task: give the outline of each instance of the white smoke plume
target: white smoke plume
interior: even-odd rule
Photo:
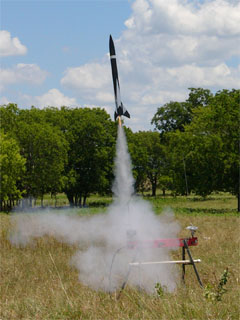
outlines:
[[[152,292],[157,281],[171,291],[175,288],[178,278],[178,273],[175,266],[162,264],[158,265],[136,266],[130,267],[129,262],[171,260],[168,248],[162,248],[130,249],[127,245],[127,241],[141,241],[160,238],[171,238],[176,237],[179,230],[178,224],[174,221],[173,214],[168,212],[156,217],[149,203],[134,195],[134,181],[131,170],[131,162],[123,129],[119,127],[118,133],[117,152],[115,163],[115,181],[113,187],[115,198],[107,213],[84,217],[77,215],[76,211],[59,212],[53,211],[25,214],[16,214],[12,216],[13,228],[11,232],[10,241],[16,246],[26,245],[35,238],[47,235],[69,244],[77,244],[79,248],[71,262],[79,271],[79,281],[92,288],[98,290],[113,291],[119,289],[126,282],[130,285]]]

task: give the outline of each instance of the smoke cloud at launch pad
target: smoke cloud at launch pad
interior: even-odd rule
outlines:
[[[178,278],[178,273],[175,265],[161,265],[135,266],[130,269],[129,263],[136,261],[151,261],[170,260],[168,248],[129,248],[127,244],[129,240],[141,241],[159,238],[176,238],[180,227],[174,219],[172,211],[165,212],[159,216],[155,215],[149,203],[134,195],[134,181],[131,170],[131,160],[127,148],[126,140],[123,128],[119,127],[115,165],[115,180],[113,185],[114,201],[109,207],[106,213],[89,216],[78,215],[76,210],[46,210],[35,213],[16,213],[12,215],[12,227],[10,238],[11,243],[17,246],[26,246],[36,238],[47,235],[70,245],[75,244],[79,248],[69,263],[79,270],[79,281],[84,284],[96,290],[113,291],[119,289],[128,275],[127,284],[152,292],[157,281],[171,291],[175,288]]]

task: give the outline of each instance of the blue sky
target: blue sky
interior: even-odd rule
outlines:
[[[63,68],[69,66],[77,66],[90,60],[97,59],[108,51],[108,38],[110,31],[115,37],[119,37],[124,29],[124,21],[129,17],[131,10],[129,1],[70,1],[66,2],[62,1],[6,1],[2,0],[2,20],[1,29],[10,31],[12,36],[16,36],[28,47],[32,62],[41,61],[43,66],[52,67],[56,67],[55,72],[60,68],[54,64],[62,64]],[[22,61],[29,62],[29,56],[19,59]],[[65,47],[69,48],[68,53],[61,50]],[[49,55],[57,60],[53,61],[49,59]],[[9,62],[14,62],[13,58],[9,58]]]
[[[9,31],[13,37],[18,37],[23,44],[27,47],[28,51],[25,56],[12,56],[1,58],[1,66],[6,69],[17,63],[36,64],[42,69],[46,70],[50,73],[43,85],[40,87],[42,91],[47,90],[54,81],[54,87],[59,88],[60,86],[59,80],[67,67],[75,67],[88,62],[96,60],[103,56],[108,50],[108,39],[110,32],[116,37],[119,37],[124,28],[124,22],[130,14],[131,10],[129,1],[20,1],[2,1],[1,9],[2,13],[1,18],[1,29]],[[31,88],[31,92],[38,92],[40,88]],[[19,89],[19,83],[15,85]]]
[[[74,106],[104,107],[112,116],[114,109],[114,101],[108,52],[108,42],[110,32],[114,38],[117,55],[122,98],[124,104],[132,115],[131,120],[126,120],[126,124],[134,130],[146,130],[151,128],[150,121],[159,106],[172,100],[181,101],[187,99],[188,87],[205,87],[213,91],[240,87],[239,73],[240,33],[240,1],[230,0],[188,1],[184,0],[80,1],[7,1],[1,0],[1,34],[0,39],[1,71],[0,84],[1,92],[0,103],[16,102],[20,107],[28,108],[32,105],[42,108],[49,105],[59,106],[63,105]]]

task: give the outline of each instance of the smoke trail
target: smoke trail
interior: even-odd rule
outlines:
[[[113,186],[113,191],[117,198],[119,203],[125,204],[129,202],[134,191],[134,180],[132,174],[131,165],[131,161],[130,156],[128,152],[126,139],[123,128],[120,125],[118,128],[117,151],[115,162],[115,180]]]
[[[62,213],[54,211],[43,212],[36,214],[16,214],[12,216],[14,226],[10,239],[14,245],[26,245],[35,238],[47,235],[54,236],[57,240],[71,244],[76,244],[80,247],[70,262],[79,270],[79,281],[97,290],[113,291],[121,287],[126,279],[129,285],[137,286],[149,292],[153,292],[156,282],[160,283],[169,290],[174,290],[177,279],[177,273],[174,266],[160,265],[153,265],[133,267],[129,270],[129,263],[133,261],[149,261],[170,260],[169,251],[165,248],[129,249],[126,243],[130,240],[139,241],[160,238],[176,237],[180,226],[174,221],[172,212],[166,212],[159,217],[155,215],[149,203],[134,195],[134,181],[131,170],[131,160],[127,148],[126,140],[123,128],[119,127],[118,131],[117,150],[115,162],[115,180],[113,186],[113,190],[116,198],[105,214],[100,214],[89,217],[78,216],[76,211]]]

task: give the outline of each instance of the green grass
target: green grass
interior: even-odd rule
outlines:
[[[49,194],[44,195],[43,202],[43,206],[46,207],[64,207],[69,206],[69,202],[65,194],[64,193],[60,193],[55,196],[57,197],[53,197]],[[112,202],[112,198],[111,196],[107,196],[91,195],[87,200],[87,207],[102,208],[107,206]],[[37,198],[35,206],[39,207],[40,205],[41,207],[41,200]]]
[[[216,293],[219,280],[227,267],[230,275],[221,301],[212,301],[204,297],[205,290],[200,288],[191,266],[186,266],[186,287],[179,283],[179,287],[172,293],[164,293],[160,297],[156,295],[149,295],[127,286],[118,300],[115,294],[110,295],[103,292],[97,292],[85,286],[78,281],[78,271],[68,263],[77,247],[63,244],[50,237],[41,238],[36,240],[35,246],[29,245],[24,248],[17,248],[11,245],[7,238],[10,227],[9,215],[0,214],[0,242],[1,248],[0,261],[0,319],[7,320],[23,319],[64,320],[91,319],[95,320],[130,319],[144,319],[183,320],[187,319],[210,320],[239,319],[239,217],[235,210],[236,206],[236,199],[229,194],[217,194],[204,201],[200,198],[193,197],[161,198],[152,199],[145,197],[151,202],[156,213],[160,214],[165,207],[171,207],[176,214],[176,219],[182,227],[179,236],[188,236],[188,231],[184,228],[191,223],[199,227],[198,233],[199,245],[191,250],[194,258],[199,258],[203,261],[197,265],[204,287],[211,285],[212,291]],[[77,210],[80,215],[95,214],[107,209],[97,205],[96,206]],[[103,197],[96,197],[93,202],[97,203],[110,203],[111,199]],[[173,252],[173,258],[181,258],[181,250]],[[181,269],[179,265],[179,274]]]
[[[206,198],[201,198],[203,197],[193,195],[189,196],[180,196],[174,197],[169,194],[167,194],[164,198],[159,192],[156,197],[152,197],[149,195],[144,195],[144,199],[150,202],[154,208],[156,213],[161,213],[162,210],[167,207],[171,207],[175,213],[192,213],[190,214],[199,213],[212,214],[216,213],[220,214],[229,213],[235,214],[237,210],[237,198],[229,193],[216,193],[211,195]],[[107,196],[91,195],[87,200],[87,208],[92,208],[94,212],[102,211],[104,207],[105,208],[111,204],[113,200],[111,196]],[[62,194],[57,194],[56,199],[49,194],[45,195],[43,203],[45,207],[55,207],[55,205],[58,207],[66,207],[70,205],[65,194],[61,193]],[[36,202],[36,206],[40,206],[42,202],[38,199]]]
[[[150,198],[149,200],[152,204],[154,208],[156,213],[161,213],[162,210],[167,207],[171,207],[177,215],[178,214],[188,213],[195,214],[226,214],[224,213],[233,214],[237,214],[237,198],[230,194],[218,193],[220,194],[215,194],[205,198],[194,196],[168,197],[164,198],[162,197]]]

